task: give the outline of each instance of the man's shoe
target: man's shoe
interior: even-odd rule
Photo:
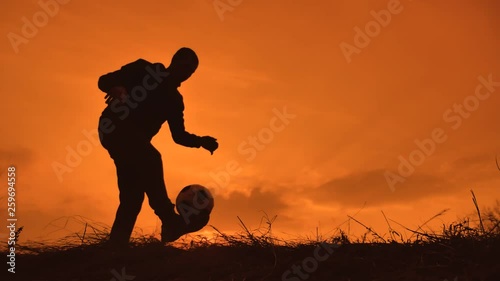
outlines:
[[[189,233],[198,231],[208,224],[209,218],[209,214],[200,214],[191,216],[185,220],[181,215],[176,214],[170,221],[162,223],[162,242],[171,242],[175,241],[183,235]]]
[[[161,241],[165,243],[166,242],[173,242],[175,241],[183,235],[187,233],[186,223],[185,225],[184,221],[180,215],[175,214],[172,218],[168,223],[164,222],[162,224]]]

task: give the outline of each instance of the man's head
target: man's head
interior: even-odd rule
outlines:
[[[172,58],[170,66],[168,68],[173,78],[180,83],[186,80],[194,73],[197,68],[199,63],[198,58],[196,54],[193,50],[189,48],[183,47],[176,52]]]

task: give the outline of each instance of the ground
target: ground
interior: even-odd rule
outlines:
[[[133,238],[128,249],[111,249],[105,245],[110,232],[105,229],[100,230],[85,223],[85,231],[51,245],[38,242],[19,243],[16,248],[15,274],[9,273],[6,280],[35,281],[227,281],[251,281],[255,280],[290,281],[312,280],[327,281],[478,281],[500,281],[500,203],[495,210],[481,215],[478,208],[478,219],[473,226],[468,218],[443,226],[441,233],[423,231],[421,225],[416,231],[402,226],[412,234],[408,237],[391,229],[388,235],[380,235],[371,228],[351,217],[349,219],[365,227],[367,232],[360,238],[351,238],[341,228],[330,238],[324,239],[320,236],[299,241],[283,241],[273,236],[271,229],[274,219],[269,219],[265,229],[249,230],[241,220],[242,232],[235,235],[227,235],[212,226],[218,235],[214,238],[193,235],[189,240],[184,237],[175,243],[163,244],[157,240],[158,234]],[[6,257],[7,249],[0,249],[1,255]],[[22,228],[16,231],[16,239],[21,234]],[[442,215],[443,211],[428,221]]]
[[[312,242],[289,246],[282,246],[264,243],[228,244],[224,245],[220,244],[193,245],[184,249],[162,244],[154,239],[138,243],[127,250],[111,250],[103,248],[101,244],[84,245],[61,250],[49,249],[37,254],[21,254],[16,258],[16,280],[33,281],[117,281],[132,280],[136,281],[175,280],[283,280],[296,281],[301,280],[342,281],[395,280],[413,280],[460,281],[471,280],[500,281],[500,239],[496,237],[481,240],[464,238],[431,242],[399,243],[348,243],[340,244],[333,241]]]

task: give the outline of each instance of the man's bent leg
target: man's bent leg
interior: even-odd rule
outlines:
[[[187,224],[186,219],[174,212],[174,205],[168,197],[163,175],[163,167],[160,153],[151,145],[148,155],[147,165],[143,165],[148,168],[143,171],[147,176],[143,177],[148,180],[144,181],[146,194],[148,195],[149,203],[162,222],[162,242],[173,242],[185,234],[191,232],[199,230],[201,228],[193,224]],[[202,225],[205,226],[206,222]]]
[[[167,222],[175,216],[174,205],[169,198],[167,192],[164,180],[163,168],[161,154],[151,145],[149,148],[145,158],[147,161],[144,166],[146,168],[143,172],[145,181],[143,183],[144,189],[148,197],[149,203],[151,207],[162,222]]]

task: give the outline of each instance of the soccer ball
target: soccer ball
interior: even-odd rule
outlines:
[[[210,191],[205,187],[201,185],[197,184],[193,184],[185,187],[181,190],[176,199],[176,208],[179,214],[184,217],[192,217],[194,220],[201,216],[204,217],[209,216],[214,206],[214,199]]]

